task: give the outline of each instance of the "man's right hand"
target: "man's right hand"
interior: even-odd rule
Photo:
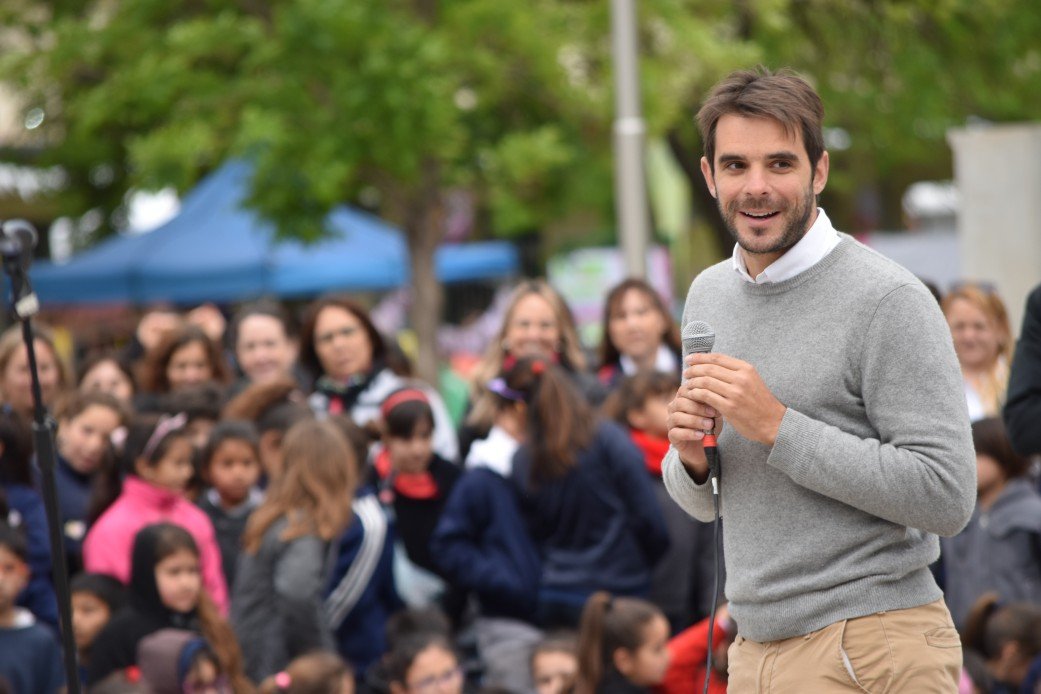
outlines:
[[[715,431],[718,414],[713,408],[691,399],[689,395],[690,387],[684,382],[678,390],[674,399],[669,403],[667,424],[669,441],[678,453],[681,461],[695,482],[701,484],[708,479],[708,464],[703,447],[703,440],[706,434]]]

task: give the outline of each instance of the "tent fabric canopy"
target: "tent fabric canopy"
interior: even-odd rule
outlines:
[[[287,297],[312,295],[332,290],[384,290],[398,287],[410,281],[409,256],[403,233],[370,214],[345,206],[336,207],[326,219],[332,236],[309,246],[296,241],[275,242],[273,226],[242,205],[252,168],[247,162],[235,159],[214,172],[184,197],[179,214],[150,233],[108,239],[64,264],[41,262],[30,270],[31,281],[41,302],[55,304],[118,302],[144,303],[163,300],[177,302],[232,301],[265,295]],[[442,282],[495,278],[518,272],[519,255],[511,243],[499,241],[441,246],[435,254],[435,271]]]

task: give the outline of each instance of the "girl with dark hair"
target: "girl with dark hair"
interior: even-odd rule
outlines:
[[[578,649],[579,670],[575,690],[576,694],[603,694],[647,692],[664,680],[669,661],[668,641],[669,635],[668,623],[661,611],[649,602],[637,598],[613,597],[607,592],[598,592],[591,595],[582,613]]]
[[[256,429],[250,421],[229,420],[218,423],[214,428],[200,456],[201,476],[208,488],[197,502],[213,523],[218,544],[221,550],[223,571],[228,585],[233,587],[236,565],[240,551],[241,539],[250,515],[261,503],[263,495],[258,486],[261,470]]]
[[[18,598],[18,605],[27,608],[40,620],[57,628],[58,612],[51,577],[51,557],[48,522],[42,498],[33,485],[32,463],[33,445],[28,422],[7,405],[0,407],[0,490],[6,498],[7,512],[1,519],[24,534],[28,547],[27,560],[31,573],[28,585]]]
[[[982,594],[995,591],[1002,600],[1041,603],[1041,498],[1027,477],[1029,463],[1012,449],[1001,418],[987,418],[972,423],[972,430],[977,460],[977,505],[966,528],[953,538],[941,538],[941,555],[946,583],[945,598],[956,626],[963,627],[970,608]]]
[[[110,486],[99,488],[95,509],[102,512],[87,534],[83,547],[84,567],[90,572],[110,574],[125,583],[131,577],[131,549],[136,533],[146,525],[166,521],[186,528],[195,540],[200,557],[204,587],[223,615],[228,611],[228,594],[213,526],[206,514],[185,498],[185,491],[195,472],[192,446],[185,428],[186,416],[142,417],[131,425],[123,458],[125,478],[121,481],[116,477],[102,481]]]
[[[544,627],[574,627],[589,595],[600,589],[623,595],[645,595],[649,589],[652,568],[668,547],[668,536],[662,513],[644,466],[642,456],[624,431],[614,423],[599,420],[560,368],[543,359],[522,359],[501,378],[490,381],[489,388],[516,416],[523,427],[518,436],[525,442],[513,459],[512,480],[520,492],[522,508],[530,530],[542,553],[542,577],[539,614]]]
[[[200,577],[200,552],[191,534],[180,526],[169,522],[144,526],[134,537],[128,591],[128,605],[112,618],[97,637],[87,675],[88,686],[99,682],[113,672],[137,663],[138,645],[146,636],[167,628],[192,630],[201,634],[211,646],[224,672],[228,674],[236,691],[245,691],[249,686],[242,673],[242,660],[234,634],[228,624],[221,618]]]
[[[643,280],[630,278],[615,286],[605,299],[600,350],[600,367],[597,375],[601,382],[609,388],[617,385],[624,376],[631,376],[640,371],[657,371],[677,376],[681,370],[681,348],[680,333],[663,300],[656,290]]]
[[[258,454],[265,478],[263,482],[269,484],[280,476],[283,468],[282,441],[287,431],[297,423],[314,418],[314,414],[306,403],[306,398],[295,381],[289,378],[281,378],[265,383],[253,384],[229,401],[223,409],[222,418],[226,420],[245,420],[254,422],[258,435]]]
[[[100,392],[73,392],[60,401],[55,412],[58,422],[55,438],[57,456],[55,474],[61,524],[69,574],[78,573],[82,567],[82,544],[87,531],[91,497],[95,482],[115,465],[115,454],[112,443],[113,434],[127,423],[123,405],[113,396]]]
[[[442,634],[434,632],[422,632],[402,638],[388,655],[385,662],[390,694],[405,694],[409,692],[435,691],[441,694],[461,694],[463,690],[464,675],[457,656],[447,638]]]
[[[379,499],[395,521],[395,530],[401,541],[396,568],[398,592],[408,605],[415,607],[425,606],[444,595],[445,587],[431,553],[430,540],[446,501],[461,473],[460,467],[436,455],[432,447],[434,418],[429,399],[422,389],[404,388],[389,394],[381,406],[382,445],[376,453],[370,482],[379,489]]]
[[[250,518],[243,539],[234,592],[232,620],[245,654],[248,674],[258,682],[284,668],[293,658],[318,648],[332,649],[332,638],[322,611],[322,595],[329,575],[330,543],[345,529],[351,518],[350,500],[356,484],[355,463],[347,441],[339,429],[331,422],[305,421],[294,426],[286,435],[284,450],[286,465],[282,475],[268,488],[265,500]]]
[[[344,297],[328,297],[315,302],[307,311],[301,335],[300,361],[317,376],[310,403],[315,412],[348,413],[355,423],[362,427],[378,419],[380,405],[390,393],[403,387],[410,386],[422,389],[428,397],[435,422],[433,441],[433,449],[446,460],[455,460],[458,455],[458,443],[451,419],[439,395],[427,385],[410,381],[400,368],[395,371],[389,348],[364,309],[356,303]]]
[[[78,653],[78,661],[80,665],[81,679],[86,677],[86,668],[90,662],[93,644],[104,627],[123,606],[126,600],[125,587],[115,578],[102,574],[80,573],[73,577],[70,584],[73,635]]]

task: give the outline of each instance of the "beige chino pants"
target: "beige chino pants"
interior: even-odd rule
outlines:
[[[728,650],[729,694],[821,694],[844,693],[893,694],[956,694],[962,665],[962,653],[959,638],[946,605],[940,600],[920,607],[879,613],[842,621],[806,635],[773,642],[759,643],[738,636]]]

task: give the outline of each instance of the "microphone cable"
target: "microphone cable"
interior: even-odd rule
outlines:
[[[709,467],[709,480],[712,486],[714,509],[713,534],[714,580],[713,597],[708,626],[706,668],[703,689],[703,694],[708,694],[713,662],[713,639],[716,623],[716,612],[719,601],[720,581],[720,554],[719,550],[721,522],[720,505],[721,469],[721,459],[714,434],[707,434],[704,439],[704,449]]]

